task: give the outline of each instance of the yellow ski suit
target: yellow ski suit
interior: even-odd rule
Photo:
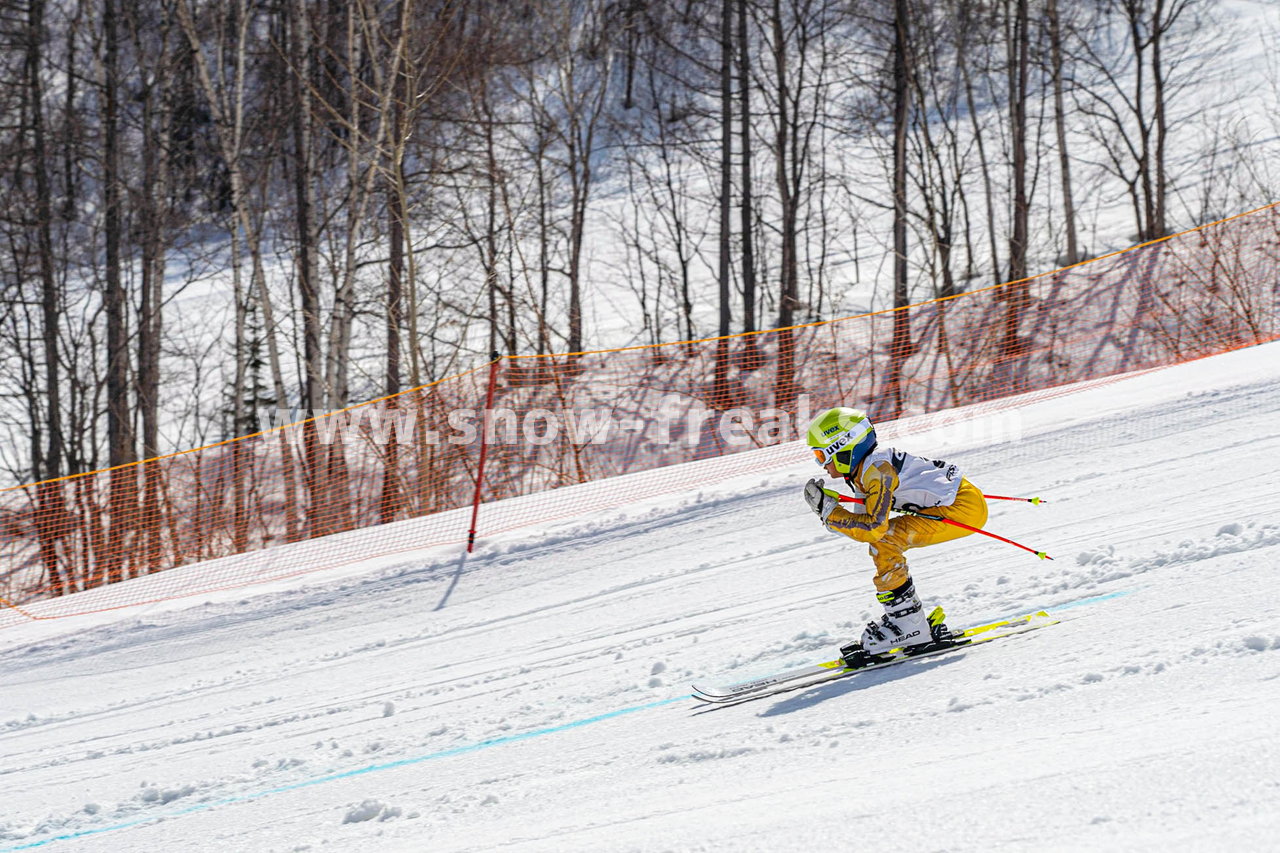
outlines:
[[[940,521],[911,515],[889,516],[899,484],[898,472],[890,461],[868,458],[853,475],[853,486],[865,495],[865,513],[854,513],[838,505],[827,518],[827,527],[868,545],[875,567],[874,583],[878,591],[897,590],[909,580],[909,571],[903,552],[908,549],[932,545],[970,535],[971,531]],[[982,492],[963,476],[952,504],[921,508],[923,512],[957,521],[975,528],[983,527],[988,517],[988,507]]]

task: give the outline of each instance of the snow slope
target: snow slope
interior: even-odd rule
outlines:
[[[830,656],[873,613],[869,563],[861,547],[822,530],[798,494],[811,461],[727,485],[489,540],[465,563],[455,549],[427,550],[392,567],[0,631],[0,851],[605,850],[1184,850],[1273,849],[1280,829],[1280,514],[1280,344],[1265,345],[1020,407],[1007,441],[966,437],[965,425],[886,438],[902,447],[953,459],[989,493],[1044,495],[1048,505],[996,504],[988,528],[1056,555],[1050,563],[980,536],[910,554],[921,594],[946,606],[956,626],[1046,607],[1064,621],[1040,632],[738,706],[706,712],[686,697],[689,683],[748,677]]]

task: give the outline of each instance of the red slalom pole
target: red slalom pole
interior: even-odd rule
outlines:
[[[1039,551],[988,531],[937,515],[933,515],[913,510],[899,510],[905,514],[943,522],[972,532],[979,533],[1014,546],[1034,554],[1041,559],[1054,559],[1046,553]],[[843,502],[865,504],[864,499],[838,494],[837,499]]]

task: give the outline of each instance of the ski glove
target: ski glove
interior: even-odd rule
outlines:
[[[889,513],[894,501],[894,495],[899,483],[898,475],[890,462],[881,461],[863,470],[858,481],[851,484],[865,491],[864,503],[865,513],[854,513],[842,508],[828,519],[826,526],[830,530],[844,534],[857,541],[869,543],[877,542],[887,533],[890,523]]]
[[[835,492],[824,488],[824,478],[809,479],[804,488],[804,497],[809,506],[820,518],[825,526],[830,515],[839,504]]]

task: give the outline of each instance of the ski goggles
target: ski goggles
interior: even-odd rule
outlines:
[[[849,468],[852,464],[854,450],[859,448],[862,443],[869,435],[873,435],[873,429],[869,426],[860,434],[846,433],[838,438],[825,448],[812,448],[816,461],[823,468],[833,459],[843,468]]]
[[[852,452],[847,449],[835,452],[829,455],[824,449],[818,448],[813,448],[813,453],[816,461],[819,466],[825,468],[828,463],[833,459],[847,467],[852,463]]]

